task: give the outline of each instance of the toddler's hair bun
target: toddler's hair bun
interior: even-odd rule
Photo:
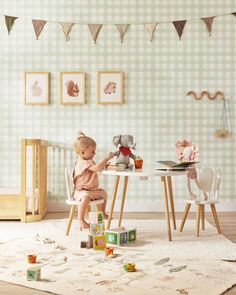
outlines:
[[[81,138],[87,136],[81,131],[79,131],[77,136],[77,140],[79,140]]]

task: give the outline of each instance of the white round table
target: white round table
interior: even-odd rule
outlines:
[[[164,170],[147,169],[143,170],[128,170],[122,171],[104,170],[100,173],[110,176],[115,176],[114,186],[110,210],[107,225],[107,229],[110,229],[111,222],[113,214],[114,206],[119,185],[120,177],[124,177],[123,191],[122,193],[121,206],[120,208],[118,226],[120,227],[121,225],[124,206],[126,196],[126,192],[128,183],[128,178],[131,177],[147,178],[150,177],[160,177],[162,186],[162,192],[165,208],[165,213],[167,225],[168,237],[169,241],[173,240],[172,239],[170,223],[169,208],[168,200],[169,198],[171,210],[174,230],[176,228],[176,223],[175,214],[173,193],[172,184],[172,176],[180,176],[187,175],[188,172],[184,170],[177,171],[169,170]],[[168,194],[167,191],[167,185],[168,187]]]

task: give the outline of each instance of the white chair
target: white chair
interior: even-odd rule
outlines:
[[[76,207],[77,206],[79,206],[80,202],[81,201],[74,200],[72,196],[73,190],[73,185],[72,176],[70,170],[67,168],[65,168],[65,177],[67,193],[67,197],[66,204],[70,205],[71,207],[69,217],[69,219],[66,231],[66,235],[69,235],[69,233],[71,225]],[[103,199],[99,199],[99,200],[90,201],[89,206],[89,211],[92,206],[96,206],[104,203],[104,201]],[[78,211],[79,213],[79,209],[78,207]],[[80,229],[81,231],[81,228]]]
[[[191,179],[188,177],[187,183],[188,187],[188,192],[190,196],[190,200],[185,200],[186,203],[184,215],[181,224],[180,228],[180,232],[182,232],[185,222],[192,204],[196,204],[196,236],[199,236],[200,224],[200,216],[201,220],[202,229],[205,230],[205,205],[209,204],[213,215],[217,230],[218,234],[221,234],[220,226],[217,215],[215,204],[218,203],[219,192],[219,188],[221,179],[221,170],[217,168],[214,172],[211,168],[207,167],[201,169],[197,171],[197,178],[192,181],[193,182],[194,180],[199,191],[200,195],[194,195],[191,189]]]

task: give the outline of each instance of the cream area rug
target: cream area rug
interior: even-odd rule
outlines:
[[[87,232],[80,232],[75,219],[72,224],[70,236],[65,236],[67,219],[58,219],[56,220],[46,220],[36,223],[0,222],[0,280],[58,294],[105,295],[112,294],[116,295],[125,294],[135,295],[188,294],[207,294],[212,295],[221,294],[236,283],[236,264],[228,261],[236,261],[236,245],[222,235],[217,235],[215,228],[206,222],[206,230],[202,231],[199,238],[194,237],[195,225],[195,220],[187,220],[184,232],[173,231],[173,242],[167,241],[166,224],[164,220],[124,220],[123,225],[127,227],[137,227],[137,239],[136,243],[114,248],[115,257],[105,257],[104,252],[80,248],[80,241],[86,239]],[[41,266],[41,281],[26,281],[26,270],[33,265],[27,263],[27,254],[36,254],[38,261],[36,265]],[[125,272],[122,266],[129,262],[135,262],[137,272]]]

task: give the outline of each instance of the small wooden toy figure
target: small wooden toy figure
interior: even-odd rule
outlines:
[[[105,250],[105,255],[108,256],[111,254],[112,255],[113,255],[114,249],[115,248],[110,247],[106,247]]]
[[[126,165],[126,169],[133,169],[133,165],[131,164],[130,163],[130,159],[131,157],[134,161],[136,158],[136,157],[131,151],[131,149],[135,149],[136,143],[134,145],[133,140],[133,136],[131,135],[118,135],[113,137],[113,143],[117,148],[119,145],[119,150],[113,153],[114,156],[117,156],[116,163],[117,164],[124,164]]]
[[[135,272],[136,270],[136,268],[135,263],[128,263],[123,266],[123,267],[125,271],[130,272]]]

